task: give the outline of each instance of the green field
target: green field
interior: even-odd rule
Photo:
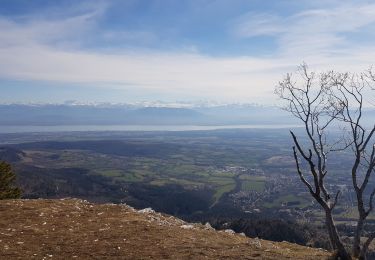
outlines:
[[[118,140],[112,140],[112,133],[106,138],[111,138],[108,142],[99,136],[88,140],[81,136],[65,137],[64,142],[47,141],[43,138],[41,143],[29,144],[21,150],[26,153],[26,159],[15,166],[24,169],[24,176],[29,176],[34,170],[31,165],[48,177],[45,183],[50,186],[39,194],[54,194],[56,188],[76,182],[78,192],[74,193],[69,187],[59,190],[71,193],[56,196],[74,196],[86,188],[88,196],[105,198],[109,201],[123,201],[130,197],[130,202],[136,202],[143,206],[161,203],[175,212],[173,201],[176,196],[175,206],[195,212],[222,205],[234,205],[242,210],[254,208],[279,211],[282,207],[294,210],[303,210],[307,207],[319,214],[319,208],[311,204],[311,199],[296,174],[295,165],[290,162],[290,137],[287,131],[273,130],[240,131],[230,130],[226,131],[213,131],[174,133],[133,133],[117,134]],[[346,160],[341,160],[331,172],[335,178],[329,181],[335,183],[338,178],[342,184],[349,180],[341,175],[347,169]],[[340,217],[349,220],[356,216],[352,211],[340,212]],[[80,173],[76,176],[73,174],[63,175],[66,169]],[[31,195],[40,190],[40,186],[35,185],[37,191],[32,191]],[[116,188],[118,195],[112,195]],[[90,187],[92,179],[95,186]],[[344,204],[344,209],[346,201],[339,201]],[[184,206],[187,201],[190,206]]]
[[[241,186],[241,190],[246,191],[253,191],[262,192],[265,188],[265,181],[250,180],[246,180],[242,182]]]
[[[220,199],[223,195],[231,191],[235,188],[235,183],[231,183],[222,186],[218,186],[215,193],[213,197],[214,201],[215,202],[211,205],[215,205]]]
[[[289,194],[277,198],[272,201],[273,202],[268,202],[264,203],[264,206],[268,208],[280,207],[284,205],[285,206],[293,206],[301,208],[307,207],[307,206],[311,205],[311,200],[308,199],[303,197],[292,195],[294,194]]]

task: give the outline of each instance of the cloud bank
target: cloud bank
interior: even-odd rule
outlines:
[[[371,29],[375,22],[375,4],[358,3],[346,1],[329,8],[311,8],[289,15],[250,12],[239,16],[232,21],[228,21],[227,32],[228,36],[251,41],[253,38],[262,37],[276,42],[276,49],[271,49],[267,55],[261,56],[252,53],[241,55],[212,56],[198,51],[177,50],[143,49],[127,45],[128,40],[154,41],[157,37],[156,32],[135,31],[124,28],[121,32],[101,29],[99,24],[108,7],[102,4],[65,15],[54,17],[46,16],[15,17],[0,17],[0,78],[9,80],[44,81],[80,84],[108,89],[143,90],[146,97],[148,91],[181,96],[181,100],[185,98],[205,98],[235,101],[245,101],[265,103],[274,101],[273,88],[285,73],[293,71],[303,60],[318,70],[332,69],[358,71],[368,68],[375,61],[374,34]],[[112,48],[86,48],[87,41],[105,41],[114,38],[123,41],[124,45],[117,45]]]

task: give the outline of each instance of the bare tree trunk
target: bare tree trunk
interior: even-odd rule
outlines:
[[[333,249],[337,250],[337,258],[338,256],[340,260],[350,260],[352,259],[350,255],[345,248],[340,238],[336,227],[332,216],[332,210],[328,208],[325,208],[326,220],[326,226],[327,226],[333,248]]]
[[[360,256],[359,254],[358,260],[366,260],[367,258],[366,254],[367,256],[367,249],[365,253],[365,251],[361,251]]]
[[[362,247],[361,251],[360,252],[359,258],[357,259],[362,260],[366,260],[367,258],[367,254],[368,248],[371,243],[374,239],[375,237],[375,233],[372,233],[368,238]]]
[[[289,73],[274,91],[286,102],[285,110],[289,112],[303,123],[308,143],[307,149],[301,146],[296,136],[291,132],[294,143],[293,152],[298,175],[303,183],[308,189],[311,195],[324,209],[326,217],[326,226],[329,236],[332,249],[336,251],[336,258],[343,260],[354,258],[365,259],[370,244],[375,238],[375,233],[369,234],[366,242],[361,245],[361,236],[363,236],[366,219],[374,208],[375,188],[373,188],[368,201],[364,197],[364,192],[375,169],[375,125],[371,128],[365,127],[363,116],[363,105],[366,104],[365,99],[369,90],[375,91],[375,73],[370,70],[360,74],[328,72],[317,75],[309,72],[306,64],[302,64],[299,72],[301,81],[295,80]],[[352,150],[354,158],[351,173],[353,188],[356,193],[358,216],[356,230],[351,250],[346,250],[341,240],[333,219],[332,212],[338,202],[339,190],[333,200],[333,191],[325,186],[325,178],[328,172],[327,166],[327,155],[333,152],[343,151],[349,148]],[[329,129],[337,127],[336,123],[343,126],[343,136],[331,141],[327,137]],[[300,167],[300,158],[308,164],[304,167]],[[365,172],[363,180],[357,176]],[[310,179],[305,177],[306,172],[310,175]]]
[[[330,240],[331,250],[333,251],[337,249],[337,245],[334,242],[334,234],[333,236],[334,231],[333,231],[331,226],[330,225],[326,219],[326,226]]]
[[[360,254],[361,250],[360,245],[360,241],[361,235],[363,231],[364,221],[364,219],[361,215],[358,220],[357,225],[356,232],[354,238],[352,252],[353,256],[358,258]]]

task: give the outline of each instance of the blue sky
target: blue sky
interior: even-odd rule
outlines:
[[[294,71],[301,62],[306,62],[315,70],[335,69],[342,71],[361,71],[370,67],[375,59],[375,33],[373,29],[375,22],[375,4],[370,1],[324,0],[311,1],[299,0],[260,1],[256,0],[155,0],[93,1],[1,0],[0,5],[0,77],[1,103],[12,102],[62,102],[66,100],[76,100],[84,102],[125,102],[161,100],[176,101],[214,100],[224,102],[240,102],[275,103],[273,88],[285,73]]]

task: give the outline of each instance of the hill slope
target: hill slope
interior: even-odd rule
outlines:
[[[247,238],[238,234],[216,230],[199,224],[190,224],[170,216],[154,212],[149,209],[137,211],[127,205],[99,204],[92,204],[85,201],[74,199],[62,200],[10,200],[0,201],[0,259],[101,259],[105,258],[118,259],[325,259],[330,254],[323,250],[309,248],[284,242],[279,243]]]

